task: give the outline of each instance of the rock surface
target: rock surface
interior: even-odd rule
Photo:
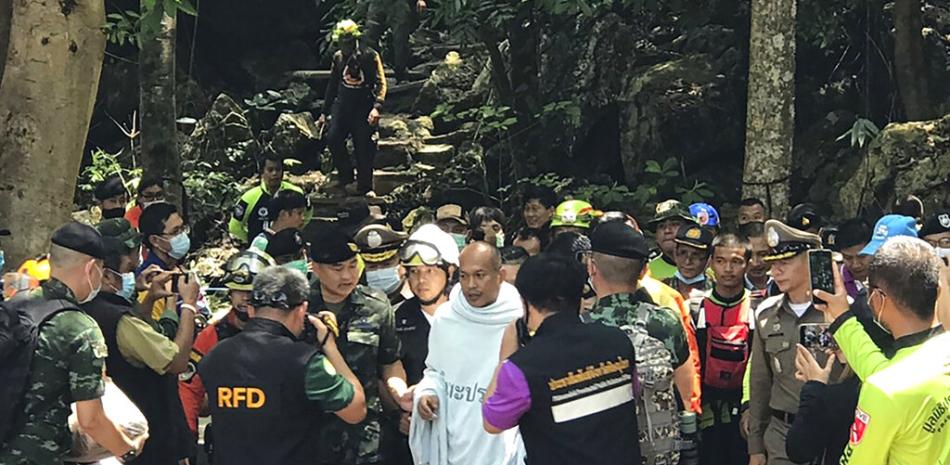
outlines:
[[[925,212],[950,206],[950,113],[939,119],[930,121],[891,124],[887,126],[868,148],[866,156],[851,178],[840,190],[840,205],[837,213],[843,217],[852,216],[863,209],[887,211],[898,197],[913,194],[920,196],[925,204]]]

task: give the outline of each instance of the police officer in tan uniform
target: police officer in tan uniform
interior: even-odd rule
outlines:
[[[755,312],[755,324],[750,365],[750,389],[748,450],[750,455],[749,465],[786,465],[795,463],[788,459],[785,450],[786,435],[798,408],[800,391],[804,383],[795,379],[795,357],[800,325],[808,323],[820,323],[824,321],[822,313],[813,307],[808,268],[807,250],[821,248],[820,236],[792,228],[776,220],[770,220],[764,225],[770,253],[765,259],[771,266],[772,275],[782,294],[766,299]],[[836,363],[830,379],[836,379],[842,368]],[[817,354],[822,367],[826,361],[824,354]]]

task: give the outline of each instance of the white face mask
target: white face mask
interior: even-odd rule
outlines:
[[[96,297],[100,291],[101,287],[102,272],[100,268],[99,274],[100,272],[100,285],[94,289],[91,283],[91,278],[90,274],[85,275],[90,288],[90,292],[87,297],[79,302],[80,304],[84,304],[89,302],[96,298]],[[95,268],[95,266],[92,267]]]

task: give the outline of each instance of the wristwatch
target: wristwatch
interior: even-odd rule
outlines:
[[[138,455],[138,451],[134,448],[129,451],[117,459],[123,464],[128,463],[136,459]]]

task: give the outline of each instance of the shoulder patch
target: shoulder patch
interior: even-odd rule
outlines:
[[[232,212],[232,216],[239,221],[243,219],[245,215],[247,207],[247,203],[243,200],[240,200],[234,207]]]
[[[850,430],[849,441],[851,445],[858,445],[862,440],[871,419],[870,415],[863,411],[858,407],[855,412],[855,418]]]
[[[782,298],[785,294],[782,294],[770,297],[769,297],[762,301],[759,305],[755,310],[755,316],[757,320],[763,311],[780,303]]]

